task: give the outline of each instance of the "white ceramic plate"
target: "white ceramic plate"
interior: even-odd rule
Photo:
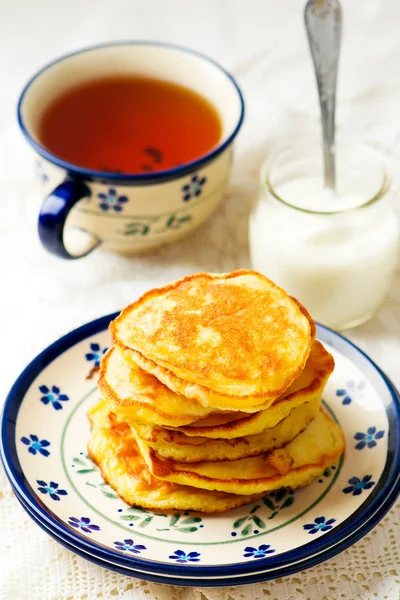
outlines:
[[[86,412],[98,398],[94,369],[110,342],[107,326],[113,314],[75,330],[48,348],[28,366],[11,391],[5,405],[2,427],[2,457],[8,476],[23,505],[38,523],[64,544],[99,564],[130,574],[162,582],[187,584],[199,581],[206,585],[227,585],[229,581],[248,582],[286,575],[326,559],[361,537],[380,519],[394,501],[399,489],[399,401],[393,386],[368,357],[342,337],[322,327],[318,327],[318,336],[334,355],[336,367],[324,393],[324,407],[340,424],[345,434],[347,445],[345,456],[308,487],[291,492],[287,490],[274,493],[255,503],[217,515],[178,512],[159,514],[127,506],[103,480],[98,469],[87,456],[86,445],[90,433]]]

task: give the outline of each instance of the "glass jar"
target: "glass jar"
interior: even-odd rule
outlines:
[[[323,188],[323,174],[322,153],[317,143],[308,141],[291,142],[266,162],[261,173],[261,190],[250,218],[250,249],[253,268],[264,274],[304,304],[314,319],[333,328],[342,329],[358,325],[369,319],[379,306],[388,290],[397,262],[399,233],[397,219],[390,199],[391,185],[379,153],[367,147],[353,144],[339,144],[336,151],[337,193]]]

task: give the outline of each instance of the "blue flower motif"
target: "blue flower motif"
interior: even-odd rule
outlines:
[[[354,449],[362,450],[366,447],[371,448],[375,447],[377,444],[376,440],[382,439],[384,436],[384,430],[376,431],[376,427],[369,427],[366,433],[359,432],[355,434],[354,439],[358,441]]]
[[[51,387],[51,391],[47,386],[43,385],[38,388],[43,395],[40,399],[42,403],[46,405],[50,403],[52,404],[55,410],[59,410],[63,408],[61,402],[68,401],[69,397],[65,394],[60,394],[60,388],[54,385]]]
[[[353,477],[348,480],[348,483],[351,485],[341,490],[346,494],[352,494],[353,496],[357,496],[361,494],[363,490],[367,490],[371,488],[375,485],[375,482],[371,481],[373,475],[365,475],[361,480],[357,477]]]
[[[123,542],[119,541],[115,541],[114,544],[116,548],[117,549],[124,552],[127,551],[131,552],[135,554],[140,554],[141,550],[146,550],[146,546],[138,544],[139,545],[134,545],[134,541],[131,539],[124,539]]]
[[[49,494],[52,499],[59,502],[61,496],[67,495],[67,492],[64,490],[59,488],[59,484],[52,481],[48,484],[42,480],[36,480],[39,485],[38,489],[41,493],[45,494]]]
[[[38,452],[45,457],[49,456],[50,452],[46,449],[50,444],[50,442],[44,439],[43,440],[39,440],[37,435],[30,434],[29,438],[23,437],[21,439],[22,443],[28,446],[28,452],[34,455]]]
[[[319,532],[324,532],[329,531],[332,527],[333,523],[337,520],[332,518],[328,520],[323,516],[317,518],[315,518],[314,523],[307,524],[303,525],[303,529],[307,530],[309,534],[315,534]]]
[[[348,405],[354,400],[360,397],[365,386],[366,385],[364,381],[357,383],[351,380],[346,382],[346,386],[337,390],[336,392],[336,396],[343,397],[342,404],[344,405]]]
[[[90,518],[86,517],[82,517],[79,519],[75,517],[69,517],[69,519],[68,524],[71,526],[81,530],[86,533],[91,533],[94,531],[100,530],[100,527],[98,525],[90,523]]]
[[[258,547],[259,548],[251,547],[249,546],[245,547],[243,556],[246,558],[252,557],[253,559],[263,558],[269,554],[271,554],[275,552],[276,551],[269,546],[271,545],[263,544]]]
[[[91,352],[86,354],[85,355],[87,361],[94,361],[94,366],[97,367],[100,365],[100,362],[103,355],[107,352],[108,348],[106,347],[102,349],[98,343],[92,343],[91,342],[90,347]]]
[[[179,563],[184,564],[190,562],[199,562],[200,560],[200,553],[196,552],[193,551],[186,554],[184,551],[177,549],[173,554],[169,556],[169,558],[174,560]]]
[[[202,186],[206,183],[207,179],[206,177],[199,178],[198,174],[191,177],[190,183],[182,186],[183,198],[184,203],[188,201],[193,197],[197,197],[201,195],[202,191]]]
[[[101,201],[98,206],[104,211],[113,210],[120,213],[123,209],[123,204],[128,203],[128,197],[124,195],[118,196],[117,192],[115,188],[109,188],[107,193],[99,193],[98,197]]]

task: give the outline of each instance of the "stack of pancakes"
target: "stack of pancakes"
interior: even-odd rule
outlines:
[[[253,271],[238,271],[225,275],[196,274],[147,293],[123,311],[110,326],[113,345],[102,360],[99,382],[102,399],[90,412],[92,432],[88,448],[92,458],[100,467],[104,478],[127,503],[148,508],[218,512],[242,505],[281,487],[295,488],[309,483],[337,459],[345,449],[343,435],[338,425],[320,408],[322,391],[334,367],[333,358],[315,338],[315,325],[305,308],[265,277]]]

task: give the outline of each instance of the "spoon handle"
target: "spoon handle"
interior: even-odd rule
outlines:
[[[305,22],[309,44],[314,64],[321,110],[324,153],[324,171],[325,187],[335,189],[336,185],[335,162],[335,113],[337,76],[342,24],[342,12],[338,0],[308,0],[305,9]]]

